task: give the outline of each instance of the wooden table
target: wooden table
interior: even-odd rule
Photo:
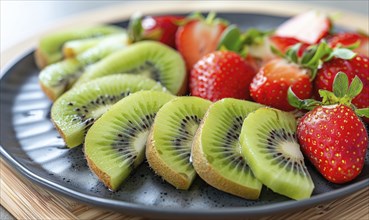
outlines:
[[[140,217],[134,217],[80,203],[50,191],[33,183],[21,175],[1,158],[0,165],[1,182],[0,180],[1,203],[10,213],[18,219],[129,219],[144,219]],[[263,13],[279,15],[293,15],[307,10],[312,7],[291,4],[281,3],[269,5],[265,2],[241,1],[233,2],[229,1],[201,2],[192,1],[188,2],[169,2],[157,3],[140,1],[135,4],[126,4],[119,7],[115,6],[84,14],[63,21],[55,25],[44,33],[40,33],[10,49],[1,54],[1,68],[4,68],[9,61],[28,49],[34,48],[39,37],[47,32],[51,32],[66,27],[74,27],[121,20],[127,18],[138,9],[145,14],[155,13],[159,13],[163,11],[169,11],[174,13],[187,12],[198,10],[230,11]],[[260,219],[369,219],[369,187],[368,187],[347,197],[325,204],[320,204],[315,207],[301,211],[288,213],[281,215],[267,216]],[[349,26],[354,24],[356,28],[369,32],[369,23],[368,18],[344,12],[344,17],[336,22],[343,26]],[[329,12],[333,10],[325,8],[324,10]]]

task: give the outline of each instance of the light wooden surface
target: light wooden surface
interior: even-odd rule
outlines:
[[[10,213],[18,219],[143,219],[140,217],[133,217],[80,203],[45,189],[33,183],[18,173],[5,162],[1,158],[0,163],[0,173],[1,177],[0,184],[1,205],[5,207]],[[142,0],[135,4],[126,4],[119,7],[115,6],[84,14],[68,19],[56,24],[51,28],[44,32],[34,36],[1,54],[1,68],[8,66],[10,61],[26,50],[34,48],[40,36],[46,33],[67,27],[73,27],[90,25],[98,23],[121,20],[127,18],[139,8],[144,14],[159,13],[164,11],[171,12],[188,12],[196,10],[207,10],[222,11],[255,12],[282,15],[292,15],[309,9],[312,7],[283,3],[269,5],[264,2],[245,1],[230,2],[232,1],[197,2],[193,1],[184,3],[182,2],[165,2],[165,4],[157,4],[153,5],[151,1],[145,4]],[[268,216],[262,219],[361,219],[369,219],[369,187],[349,196],[326,204],[322,204],[304,211],[288,213],[283,215],[273,216]],[[358,28],[368,32],[369,26],[369,22],[368,17],[364,17],[353,14],[344,13],[342,18],[336,22],[344,26],[349,26],[353,24]],[[328,12],[333,12],[329,9],[322,9]]]

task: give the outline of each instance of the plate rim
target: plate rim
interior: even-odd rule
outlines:
[[[218,208],[202,210],[198,209],[188,209],[148,206],[147,205],[131,203],[119,200],[109,199],[85,194],[56,183],[41,177],[34,173],[19,162],[0,145],[0,155],[15,169],[33,182],[52,190],[53,191],[66,196],[90,205],[94,205],[127,214],[131,214],[143,216],[151,216],[153,214],[163,217],[167,217],[180,214],[183,217],[212,217],[237,216],[251,215],[254,216],[263,216],[286,212],[291,210],[296,211],[322,203],[324,203],[347,196],[348,194],[356,192],[369,186],[369,179],[365,179],[360,181],[326,193],[313,196],[311,198],[297,201],[295,200],[291,200],[270,204],[245,207],[230,207],[218,209]]]
[[[14,156],[10,154],[0,145],[0,156],[6,160],[13,168],[33,182],[52,190],[53,191],[82,202],[88,204],[102,207],[127,214],[133,214],[143,216],[150,216],[151,213],[161,217],[167,217],[175,215],[183,215],[180,217],[191,217],[195,216],[200,217],[213,217],[236,216],[243,216],[247,214],[254,216],[262,216],[294,210],[295,211],[343,197],[369,186],[369,179],[365,179],[341,188],[322,194],[316,195],[308,199],[299,201],[291,200],[270,204],[246,207],[230,207],[218,209],[205,209],[207,210],[191,209],[167,208],[162,207],[158,208],[154,206],[150,206],[142,204],[136,204],[123,201],[98,197],[85,194],[53,182],[39,176],[26,167],[21,164]],[[34,49],[30,48],[17,55],[16,57],[5,63],[4,68],[2,67],[0,74],[0,81],[8,74],[17,63],[33,53]],[[271,15],[266,12],[254,11],[240,10],[232,12],[234,13],[251,13]],[[225,11],[219,10],[219,12],[232,13],[226,10]],[[111,23],[115,19],[109,19]],[[286,14],[282,14],[281,16],[286,16]]]

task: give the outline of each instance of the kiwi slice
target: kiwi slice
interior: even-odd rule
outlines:
[[[91,48],[97,45],[105,37],[94,37],[96,38],[91,38],[74,40],[68,41],[65,43],[64,43],[62,51],[63,51],[64,58],[72,58]]]
[[[63,138],[69,148],[75,147],[83,143],[84,137],[87,131],[92,124],[115,103],[124,97],[130,94],[142,90],[150,90],[165,91],[165,88],[155,81],[151,79],[142,76],[126,75],[113,75],[97,79],[73,89],[70,90],[61,96],[53,105],[51,111],[51,117],[57,129]]]
[[[152,41],[141,41],[143,42],[138,42],[131,45],[124,50],[112,54],[89,68],[76,83],[77,86],[92,79],[107,75],[121,73],[129,73],[139,75],[143,75],[158,81],[170,91],[174,94],[184,94],[186,87],[186,71],[184,62],[180,54],[173,49],[161,43]]]
[[[116,26],[108,25],[100,25],[102,26],[97,26],[81,28],[63,31],[55,33],[50,34],[44,37],[40,40],[39,45],[35,53],[35,57],[36,63],[40,69],[41,69],[50,64],[58,61],[62,59],[63,57],[62,49],[65,42],[72,40],[90,38],[95,37],[99,37],[105,35],[121,32],[125,29]]]
[[[110,54],[111,54],[126,47],[128,43],[128,37],[126,33],[120,34],[113,34],[99,39],[99,42],[93,47],[85,51],[77,56],[73,58],[69,58],[59,62],[50,65],[45,68],[40,72],[39,76],[39,80],[41,87],[46,95],[53,101],[54,101],[63,93],[71,87],[74,83],[80,76],[85,68],[89,65],[97,62]]]
[[[210,101],[195,97],[178,97],[165,104],[159,111],[156,117],[147,143],[146,154],[147,160],[151,168],[165,180],[174,186],[179,189],[188,189],[196,176],[196,173],[190,161],[191,149],[194,136],[199,126],[200,122],[211,103]]]
[[[243,124],[240,139],[242,147],[242,151],[256,177],[264,184],[275,192],[297,200],[309,198],[314,188],[314,184],[304,163],[304,158],[296,137],[296,118],[290,113],[270,108],[262,108],[248,115]]]
[[[192,159],[194,167],[199,176],[209,184],[218,189],[237,196],[248,199],[258,199],[262,188],[262,184],[254,175],[248,165],[248,161],[241,155],[241,147],[239,143],[239,137],[243,121],[249,113],[261,107],[259,104],[252,102],[239,100],[230,98],[226,98],[211,105],[205,115],[196,134],[192,149]]]
[[[137,166],[143,162],[145,154],[145,147],[151,126],[154,120],[156,114],[163,105],[175,97],[167,93],[155,91],[141,91],[124,98],[115,104],[114,106],[92,125],[90,129],[87,133],[84,148],[85,155],[90,168],[107,187],[112,190],[117,190],[122,183]]]

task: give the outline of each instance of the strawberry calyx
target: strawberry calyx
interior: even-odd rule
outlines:
[[[359,77],[355,76],[350,85],[349,86],[349,81],[347,75],[343,72],[338,72],[335,77],[333,83],[333,92],[326,90],[319,90],[319,94],[322,98],[322,102],[312,99],[308,99],[302,100],[297,97],[289,86],[288,93],[288,98],[289,104],[299,109],[311,110],[319,106],[326,105],[333,105],[338,104],[345,105],[353,109],[358,116],[365,117],[369,118],[369,108],[358,109],[350,102],[358,95],[359,95],[363,88],[363,84]]]
[[[226,20],[222,18],[216,17],[216,13],[214,11],[210,11],[206,17],[203,16],[203,14],[197,11],[190,14],[186,17],[180,21],[179,21],[175,23],[179,26],[183,26],[192,21],[200,21],[205,23],[209,25],[221,25],[228,26],[229,24],[230,23]]]
[[[130,18],[128,26],[128,38],[130,43],[134,43],[143,40],[143,32],[144,30],[142,24],[143,17],[142,13],[138,12],[135,12]]]
[[[216,50],[227,50],[235,52],[239,54],[245,58],[248,54],[248,50],[249,46],[263,44],[265,38],[271,35],[273,31],[263,31],[255,28],[251,28],[246,31],[243,34],[238,26],[232,24],[225,29],[221,37]]]

